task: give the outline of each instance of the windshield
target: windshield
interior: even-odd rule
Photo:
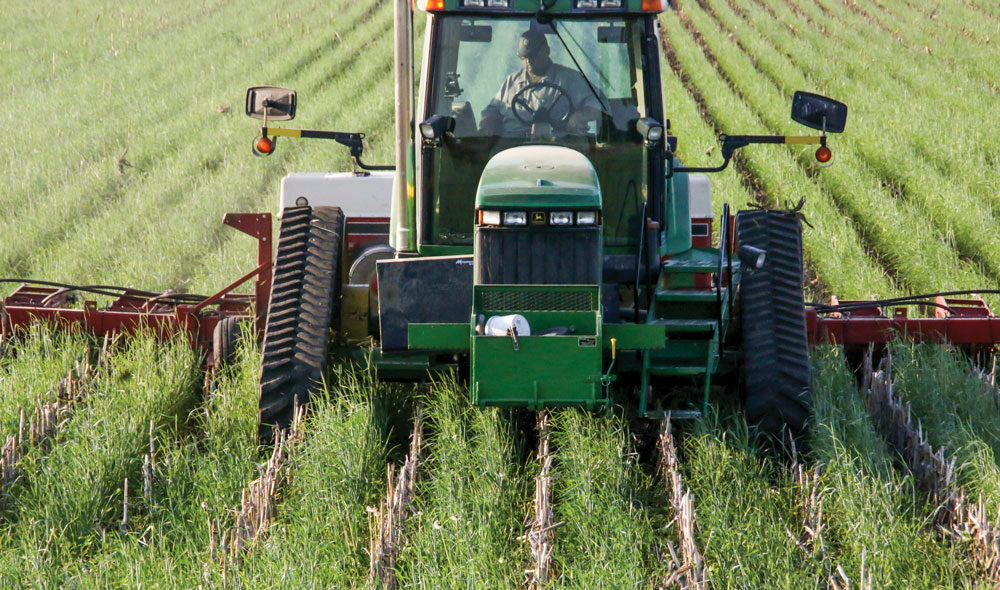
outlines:
[[[431,209],[423,240],[441,244],[471,244],[474,194],[484,165],[492,155],[507,148],[528,143],[557,143],[587,154],[597,170],[604,196],[606,244],[626,243],[635,230],[631,225],[641,209],[645,164],[642,142],[635,130],[635,121],[646,113],[641,54],[642,18],[623,17],[579,20],[555,20],[545,25],[532,18],[477,18],[465,16],[445,16],[440,18],[433,45],[426,117],[435,114],[454,118],[454,132],[430,156],[423,180],[430,185]]]

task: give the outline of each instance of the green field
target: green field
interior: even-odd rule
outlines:
[[[294,447],[270,533],[236,562],[221,566],[212,532],[231,528],[243,491],[267,456],[256,444],[256,392],[260,352],[250,348],[204,392],[197,358],[183,345],[139,337],[118,348],[51,441],[26,453],[16,482],[0,490],[0,588],[210,587],[299,588],[367,587],[373,513],[386,493],[386,466],[403,462],[414,399],[424,404],[427,426],[413,513],[403,530],[397,573],[402,588],[503,588],[525,586],[533,563],[526,536],[537,466],[523,413],[470,407],[466,389],[450,380],[415,386],[380,383],[361,371],[332,370],[328,393],[313,404],[302,443]],[[279,182],[287,172],[350,170],[347,151],[333,142],[282,140],[277,154],[265,159],[251,156],[256,124],[242,115],[244,89],[257,83],[295,87],[300,95],[296,127],[366,132],[366,162],[388,162],[393,156],[392,4],[380,2],[292,0],[280,4],[182,0],[154,3],[66,1],[0,5],[0,89],[7,98],[0,122],[10,135],[0,159],[0,276],[210,293],[253,268],[254,241],[220,223],[226,211],[275,211]],[[788,117],[791,93],[799,88],[832,96],[850,106],[847,132],[831,139],[835,165],[818,167],[809,147],[754,146],[741,150],[733,168],[713,177],[713,204],[783,206],[805,197],[808,297],[854,299],[952,289],[1000,289],[1000,118],[1000,7],[992,0],[751,0],[683,0],[661,17],[666,109],[685,164],[716,164],[719,133],[800,134]],[[875,430],[840,350],[816,349],[816,411],[802,468],[818,472],[813,496],[788,465],[761,448],[724,395],[710,416],[680,428],[680,472],[697,510],[696,537],[713,588],[828,588],[839,575],[880,588],[968,588],[992,584],[977,569],[966,541],[944,535],[934,523],[935,506]],[[653,588],[670,574],[670,547],[680,547],[668,491],[645,442],[619,408],[594,415],[571,410],[553,412],[553,588]],[[938,347],[893,346],[896,383],[931,442],[955,458],[958,480],[994,514],[1000,506],[1000,413],[995,392],[958,355]],[[37,329],[0,354],[0,439],[17,434],[21,410],[30,413],[87,352],[86,338]],[[805,532],[810,497],[822,499],[821,531]],[[146,490],[142,465],[153,437],[152,477]]]

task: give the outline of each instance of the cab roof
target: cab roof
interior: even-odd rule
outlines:
[[[658,13],[664,11],[670,0],[415,0],[415,8],[424,12],[446,14],[450,13],[473,14],[485,17],[494,16],[499,17],[509,15],[539,14],[541,4],[549,4],[540,13],[553,16],[583,16],[590,15],[599,16],[649,14]]]

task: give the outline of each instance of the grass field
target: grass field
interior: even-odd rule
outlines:
[[[532,560],[527,538],[537,466],[524,413],[471,407],[465,388],[450,379],[418,386],[381,383],[365,373],[337,368],[307,418],[303,443],[292,448],[289,471],[268,536],[226,567],[212,533],[231,527],[243,491],[266,458],[255,442],[259,351],[251,347],[203,393],[197,359],[185,345],[140,337],[119,346],[51,440],[25,453],[18,481],[0,490],[0,587],[217,587],[291,588],[370,587],[368,548],[388,464],[402,463],[414,400],[425,404],[427,431],[413,506],[397,561],[396,579],[403,588],[526,587]],[[242,115],[243,91],[254,83],[290,86],[299,90],[298,127],[366,132],[366,162],[388,162],[393,155],[392,6],[382,2],[292,0],[279,4],[194,0],[154,3],[69,0],[0,7],[0,89],[7,98],[0,119],[9,136],[0,164],[0,276],[212,292],[252,268],[255,250],[252,240],[220,224],[226,211],[274,211],[280,178],[291,171],[350,170],[347,151],[334,143],[282,141],[277,155],[264,159],[250,155],[256,125]],[[793,90],[825,93],[850,105],[847,133],[832,138],[834,166],[818,167],[809,147],[752,146],[741,151],[731,170],[713,177],[713,207],[782,206],[806,197],[804,243],[811,297],[865,298],[944,289],[1000,288],[1000,160],[994,145],[1000,129],[1000,10],[994,1],[682,0],[661,16],[665,106],[685,164],[715,164],[719,133],[801,133],[787,115]],[[695,534],[708,578],[716,588],[829,588],[847,577],[854,588],[960,588],[987,586],[963,540],[946,537],[934,524],[935,507],[877,433],[839,350],[814,350],[816,415],[808,436],[810,449],[798,458],[811,483],[758,444],[727,399],[679,435],[680,472],[697,511]],[[652,588],[668,577],[679,534],[666,487],[645,443],[619,409],[593,414],[563,409],[552,414],[553,588]],[[931,441],[955,459],[959,481],[995,514],[1000,505],[1000,395],[970,371],[965,359],[940,347],[893,346],[895,383]],[[0,439],[17,434],[21,414],[51,400],[54,387],[87,353],[87,338],[37,329],[0,355]]]

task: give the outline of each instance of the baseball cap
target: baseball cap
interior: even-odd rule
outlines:
[[[540,51],[544,49],[548,49],[548,45],[543,32],[529,29],[522,34],[519,40],[517,56],[523,58],[535,55]]]

